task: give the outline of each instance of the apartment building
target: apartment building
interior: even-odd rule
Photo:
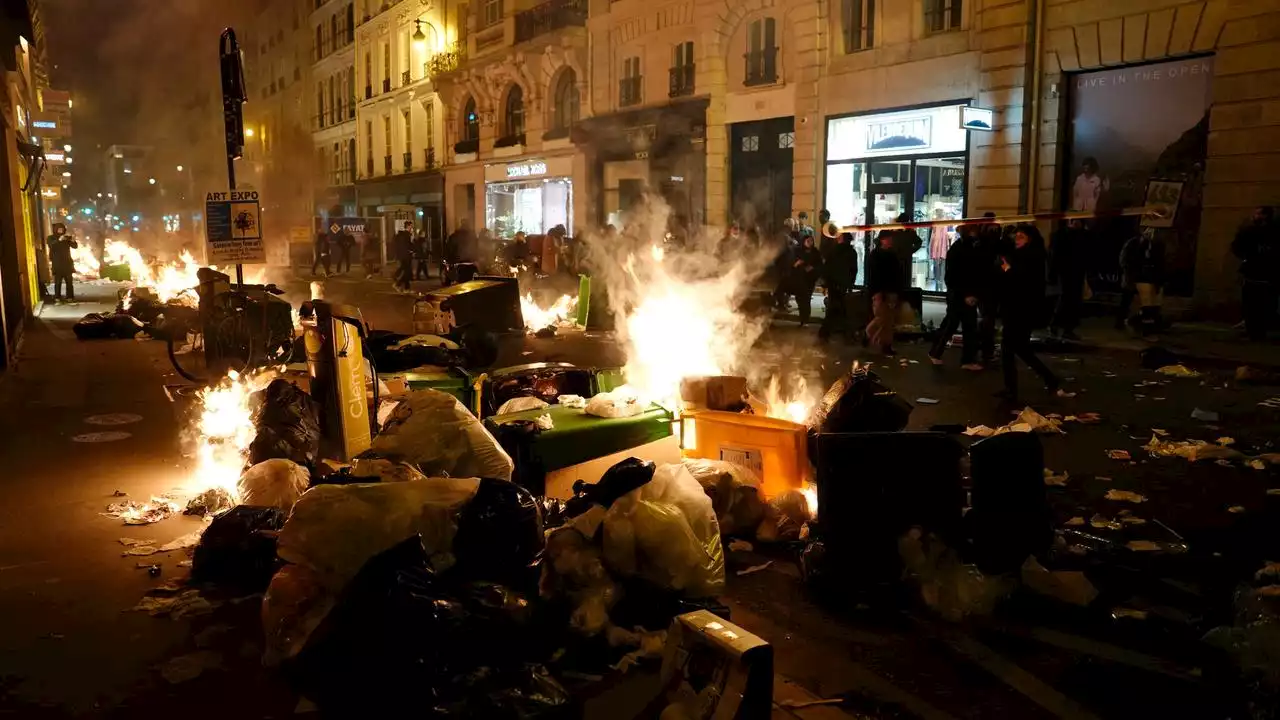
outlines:
[[[575,146],[572,131],[586,114],[582,99],[587,97],[588,65],[587,0],[549,0],[539,3],[521,3],[514,0],[482,0],[463,6],[458,46],[442,57],[435,78],[442,103],[449,164],[445,169],[445,212],[451,226],[464,219],[508,238],[518,231],[541,234],[561,224],[572,234],[587,215],[589,197],[581,192],[588,180],[585,155]]]
[[[306,21],[311,40],[311,71],[309,81],[310,125],[314,143],[315,165],[319,181],[314,205],[325,213],[336,208],[344,214],[355,214],[357,205],[355,184],[356,174],[356,27],[358,23],[357,9],[354,3],[340,0],[310,0],[311,11]]]
[[[444,161],[444,117],[435,77],[456,65],[460,6],[450,4],[438,5],[420,0],[368,2],[356,37],[357,83],[357,194],[362,215],[409,221],[435,239],[445,234],[444,176],[441,171]]]

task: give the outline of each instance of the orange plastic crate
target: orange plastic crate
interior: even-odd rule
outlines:
[[[811,473],[806,441],[807,427],[790,421],[760,416],[717,411],[697,411],[683,415],[681,433],[683,451],[686,457],[729,461],[752,468],[761,477],[763,495],[768,498],[792,489],[799,489],[809,480]]]

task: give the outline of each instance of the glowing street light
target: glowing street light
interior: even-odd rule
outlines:
[[[71,177],[71,173],[69,171],[65,171],[62,173],[62,177]]]
[[[244,131],[244,136],[250,138],[254,137],[255,133],[254,128],[246,128]]]
[[[176,168],[177,172],[183,172],[184,170],[184,166],[182,165],[177,165]]]
[[[104,193],[98,192],[97,195],[98,198],[102,198]]]
[[[157,181],[154,177],[149,177],[148,181],[150,185],[155,185]]]
[[[72,145],[66,143],[63,147],[65,152],[71,152],[72,150]]]
[[[415,31],[412,36],[413,45],[420,52],[425,50],[427,38],[422,29],[422,20],[416,18],[415,23]]]

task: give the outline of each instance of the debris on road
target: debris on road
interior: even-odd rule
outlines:
[[[175,657],[160,667],[160,675],[171,684],[178,684],[192,680],[199,676],[206,670],[217,668],[221,666],[222,656],[216,652],[204,650]]]
[[[765,561],[767,562],[757,565],[751,566],[742,570],[737,571],[737,576],[746,576],[765,570],[773,564],[773,561]]]
[[[1157,373],[1164,375],[1173,377],[1194,378],[1201,377],[1201,373],[1190,369],[1181,364],[1175,364],[1162,367],[1156,370]]]
[[[1115,489],[1109,489],[1104,497],[1109,500],[1139,503],[1145,502],[1146,498],[1140,494],[1130,491]]]
[[[1111,616],[1115,619],[1128,619],[1143,620],[1147,619],[1148,615],[1147,611],[1130,608],[1117,607],[1112,609]]]
[[[739,552],[750,552],[754,551],[754,546],[749,542],[738,539],[734,539],[729,542],[728,548],[730,551]]]
[[[1063,524],[1070,527],[1075,527],[1082,526],[1086,523],[1082,516],[1073,516]]]
[[[202,596],[199,590],[193,588],[180,591],[176,594],[152,595],[145,596],[132,609],[136,611],[145,612],[154,617],[169,617],[177,619],[210,613],[222,604],[220,601],[212,601]]]
[[[1118,530],[1122,529],[1122,525],[1120,522],[1106,518],[1100,515],[1095,514],[1090,521],[1090,525],[1095,528],[1101,529]]]
[[[1060,474],[1056,474],[1048,468],[1044,468],[1044,482],[1046,486],[1055,486],[1060,487],[1066,485],[1069,479],[1069,474],[1065,471]]]
[[[128,500],[108,505],[103,515],[108,517],[122,519],[125,525],[143,525],[155,523],[165,519],[177,512],[181,506],[178,501],[171,497],[163,495],[153,496],[146,502]]]
[[[1209,459],[1236,460],[1246,457],[1242,453],[1225,445],[1211,443],[1201,440],[1178,441],[1163,439],[1157,436],[1153,435],[1149,442],[1142,447],[1153,457],[1180,457],[1192,462]]]
[[[1131,454],[1126,450],[1113,449],[1105,451],[1109,459],[1125,461],[1131,460]]]
[[[939,400],[935,398],[925,397],[916,398],[916,403],[924,405],[935,405],[939,403]]]
[[[1203,410],[1199,408],[1195,408],[1190,415],[1193,419],[1205,422],[1218,422],[1220,419],[1219,412]]]
[[[1018,412],[1013,422],[994,429],[984,425],[967,427],[963,434],[970,436],[986,438],[1010,432],[1034,432],[1046,434],[1066,434],[1060,427],[1063,421],[1042,415],[1029,406]],[[1073,416],[1078,420],[1080,416]]]
[[[203,527],[202,529],[179,537],[167,543],[157,546],[154,540],[144,540],[129,538],[120,538],[119,542],[129,548],[123,555],[128,556],[146,556],[183,549],[196,545],[204,531]]]
[[[1244,506],[1236,505],[1227,508],[1227,512],[1234,514],[1238,514],[1243,513],[1247,510]]]

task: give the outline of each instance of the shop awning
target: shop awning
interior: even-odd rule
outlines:
[[[438,171],[427,173],[420,173],[391,179],[363,181],[357,183],[356,188],[360,205],[429,204],[433,202],[442,203],[444,182],[443,177]]]

